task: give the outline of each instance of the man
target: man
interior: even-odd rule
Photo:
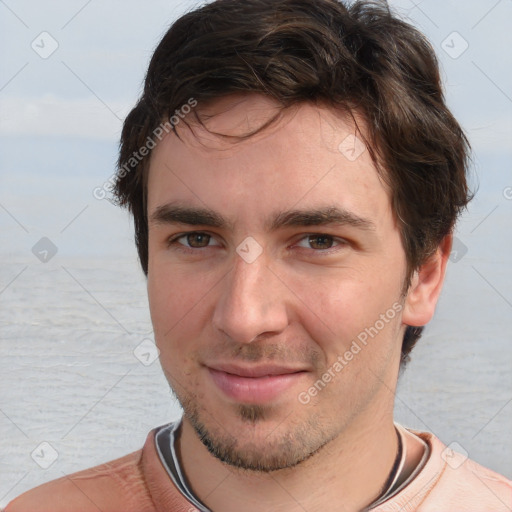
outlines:
[[[335,0],[218,0],[180,18],[163,38],[150,63],[142,97],[125,122],[122,135],[116,195],[134,215],[138,252],[147,279],[151,314],[162,367],[184,410],[183,421],[151,431],[143,450],[115,461],[44,485],[16,499],[6,511],[269,511],[372,510],[467,511],[512,510],[512,482],[449,450],[431,433],[410,431],[393,422],[393,400],[399,371],[432,315],[442,287],[455,219],[470,199],[465,176],[468,142],[444,103],[435,54],[420,33],[391,14],[383,3],[357,2],[349,8]]]

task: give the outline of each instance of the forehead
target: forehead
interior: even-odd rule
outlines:
[[[304,103],[282,110],[279,105],[269,98],[257,95],[230,96],[204,106],[198,105],[198,114],[203,122],[202,126],[190,115],[183,124],[177,127],[178,135],[171,133],[161,141],[153,151],[148,178],[148,213],[170,201],[179,201],[187,204],[212,208],[239,208],[246,216],[283,208],[338,204],[367,217],[380,218],[389,213],[390,207],[389,195],[363,142],[364,121],[357,118],[357,125],[350,116],[327,107]],[[277,116],[273,123],[265,125]]]

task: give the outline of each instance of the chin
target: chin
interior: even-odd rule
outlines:
[[[277,418],[277,408],[267,405],[237,405],[233,412],[222,414],[218,419],[210,412],[189,401],[185,401],[182,405],[186,418],[202,443],[213,456],[231,467],[246,471],[265,473],[287,469],[297,466],[310,458],[336,437],[337,432],[323,430],[315,414],[298,422],[289,419],[296,416],[292,412],[283,414],[282,407],[278,409],[281,413]]]

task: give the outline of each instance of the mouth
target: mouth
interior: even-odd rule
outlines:
[[[207,366],[208,371],[215,385],[222,394],[235,401],[249,404],[264,403],[275,399],[294,386],[309,372],[305,369],[271,365],[264,365],[247,367],[225,364]]]

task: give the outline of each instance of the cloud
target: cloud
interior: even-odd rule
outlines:
[[[464,127],[471,143],[473,147],[474,151],[481,152],[501,154],[510,154],[512,150],[512,122],[509,117],[501,116],[491,116],[487,119],[483,119],[482,116],[474,116],[470,124],[465,124]]]
[[[87,138],[106,140],[118,140],[122,125],[122,121],[131,107],[127,102],[109,102],[107,106],[94,96],[77,99],[63,99],[51,94],[39,97],[29,97],[9,96],[0,98],[0,110],[2,114],[0,121],[0,135],[25,135],[29,136],[40,135],[75,136]]]

